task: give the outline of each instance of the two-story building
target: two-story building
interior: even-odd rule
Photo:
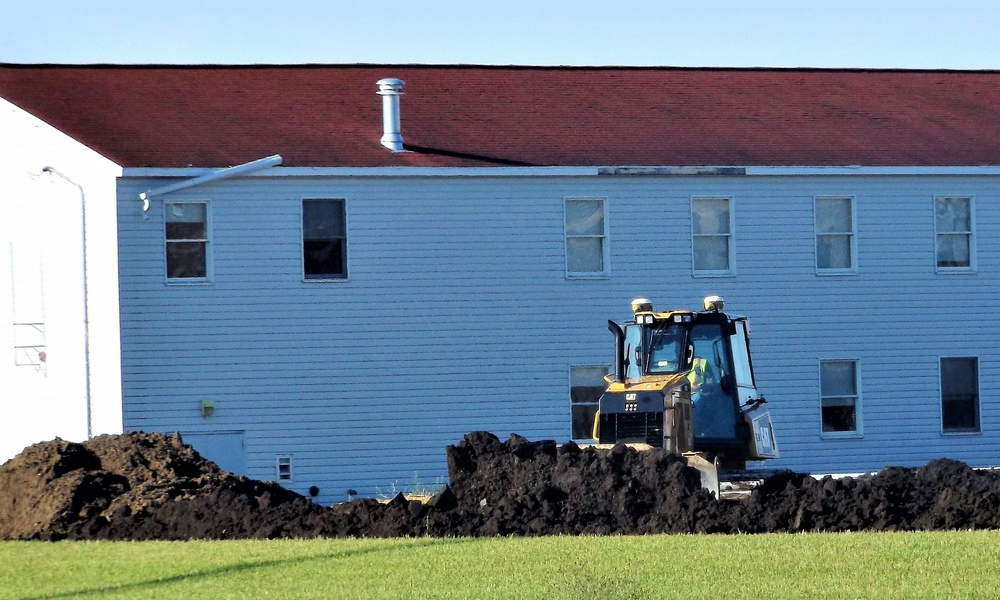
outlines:
[[[759,69],[582,68],[359,65],[256,67],[45,67],[0,69],[0,94],[123,166],[117,189],[124,428],[177,432],[226,468],[305,492],[315,485],[321,503],[435,482],[446,475],[444,447],[473,429],[559,440],[584,439],[614,346],[605,321],[628,319],[630,299],[645,295],[658,308],[697,308],[705,295],[722,295],[729,309],[750,317],[756,380],[769,401],[782,456],[776,466],[815,472],[855,472],[950,457],[981,466],[1000,464],[1000,353],[996,346],[1000,250],[1000,72]]]

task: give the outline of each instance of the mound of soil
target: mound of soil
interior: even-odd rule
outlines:
[[[397,495],[387,503],[365,498],[325,508],[274,483],[257,481],[223,472],[174,435],[134,433],[101,436],[82,444],[57,440],[35,444],[0,467],[0,539],[87,539],[148,540],[335,537],[466,536],[584,534],[710,533],[1000,528],[1000,473],[973,470],[963,463],[941,459],[917,469],[891,467],[873,476],[818,480],[791,472],[771,477],[743,501],[719,501],[700,487],[700,475],[682,459],[657,450],[640,451],[621,445],[608,450],[544,441],[530,441],[514,434],[504,443],[490,433],[474,432],[446,450],[451,485],[425,503]]]

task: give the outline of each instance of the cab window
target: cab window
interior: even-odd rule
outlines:
[[[651,331],[649,344],[650,352],[647,373],[652,374],[666,374],[679,372],[683,367],[685,329],[678,325],[665,325]]]

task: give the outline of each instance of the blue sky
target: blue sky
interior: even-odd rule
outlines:
[[[1000,0],[711,0],[623,2],[520,0],[484,3],[471,0],[407,1],[141,0],[0,0],[0,63],[147,63],[208,64],[367,63],[715,66],[1000,69]]]

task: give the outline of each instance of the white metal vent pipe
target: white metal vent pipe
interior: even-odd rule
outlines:
[[[393,78],[386,78],[378,81],[379,90],[377,93],[383,97],[383,134],[381,138],[381,144],[394,152],[404,152],[401,130],[400,109],[400,98],[404,81]]]

